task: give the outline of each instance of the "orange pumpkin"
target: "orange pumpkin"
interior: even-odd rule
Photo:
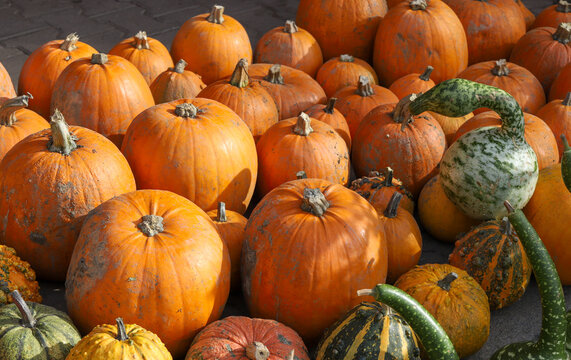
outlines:
[[[558,28],[546,27],[533,29],[526,33],[517,43],[513,49],[509,61],[524,67],[534,74],[542,85],[546,93],[548,93],[551,85],[559,71],[571,61],[571,23],[561,23]]]
[[[488,61],[475,64],[470,66],[459,74],[458,77],[496,87],[506,91],[514,97],[524,112],[535,114],[539,108],[543,106],[546,102],[545,93],[540,82],[530,71],[523,67],[513,63],[507,62],[504,58],[497,61]],[[482,108],[474,110],[474,114],[478,114],[482,112],[491,110],[486,108]]]
[[[67,276],[65,297],[68,313],[80,331],[85,334],[98,324],[111,323],[116,316],[122,316],[126,322],[137,324],[159,336],[175,359],[179,358],[187,351],[192,339],[204,326],[220,317],[229,293],[230,281],[230,258],[228,249],[213,223],[204,211],[187,199],[168,191],[156,190],[141,190],[122,194],[103,203],[90,213],[82,228],[72,257]]]
[[[445,242],[453,243],[459,234],[467,231],[472,227],[478,224],[479,220],[473,219],[469,217],[451,202],[445,194],[440,182],[439,175],[434,175],[424,186],[419,195],[417,204],[419,220],[425,231],[438,240]]]
[[[298,5],[296,19],[297,24],[311,33],[317,40],[323,53],[324,60],[343,54],[350,54],[358,58],[369,60],[371,56],[375,34],[380,20],[387,12],[386,2],[374,0],[353,0],[349,2],[342,0],[301,0]]]
[[[430,75],[434,68],[429,65],[422,74],[416,73],[412,73],[404,76],[400,78],[393,82],[389,88],[398,98],[399,100],[408,95],[415,93],[423,93],[435,86],[435,82],[430,79]]]
[[[217,101],[201,98],[181,99],[151,107],[139,114],[128,129],[121,150],[127,159],[133,171],[139,189],[159,189],[172,191],[189,199],[206,211],[216,208],[220,201],[225,202],[228,209],[242,213],[246,210],[253,194],[257,175],[257,156],[253,137],[247,126],[234,111]]]
[[[235,65],[241,58],[245,58],[252,63],[252,49],[249,38],[243,26],[231,16],[223,15],[224,7],[219,5],[214,5],[210,13],[197,15],[186,21],[179,29],[172,42],[171,55],[173,59],[184,59],[188,64],[186,68],[201,76],[205,84],[209,84],[232,74]]]
[[[399,3],[392,8],[380,22],[375,39],[373,59],[373,64],[381,84],[391,84],[399,78],[411,73],[420,73],[429,65],[435,67],[431,77],[436,84],[444,80],[452,78],[468,66],[468,46],[464,29],[457,15],[442,0],[407,0]]]
[[[559,99],[563,100],[570,91],[571,93],[571,62],[564,66],[561,70],[556,77],[552,84],[550,88],[549,97],[549,102],[554,100]]]
[[[360,76],[367,76],[372,84],[378,85],[378,78],[373,68],[365,61],[347,54],[343,54],[338,57],[331,58],[320,67],[316,77],[317,82],[321,85],[328,97],[332,96],[339,90],[355,84],[359,80]]]
[[[453,141],[453,139],[458,129],[468,120],[474,116],[474,114],[470,113],[464,116],[458,117],[449,117],[439,114],[435,112],[427,111],[441,126],[446,138],[447,148]]]
[[[515,0],[515,1],[523,15],[526,25],[526,31],[530,30],[532,26],[535,21],[535,16],[533,12],[531,12],[521,0]]]
[[[0,65],[0,102],[2,98],[12,98],[16,96],[16,93],[11,79],[9,74],[1,62]]]
[[[158,104],[185,98],[195,98],[199,92],[206,87],[200,76],[188,70],[185,70],[187,63],[181,58],[174,67],[166,70],[157,76],[150,86],[150,89],[156,104]]]
[[[357,177],[369,173],[369,171],[389,166],[393,169],[395,174],[412,194],[415,199],[426,182],[438,172],[438,167],[446,146],[445,136],[438,122],[431,115],[424,113],[414,117],[402,111],[414,96],[410,95],[401,100],[398,104],[388,104],[379,106],[370,112],[362,121],[354,138],[352,157],[353,164]]]
[[[542,10],[537,16],[533,24],[532,28],[545,27],[551,27],[556,28],[560,23],[567,22],[571,22],[571,2],[564,0],[560,0],[555,4],[547,7]]]
[[[133,118],[142,111],[154,105],[154,101],[148,85],[138,69],[127,60],[119,56],[103,54],[93,54],[91,58],[83,58],[73,62],[62,72],[55,84],[51,102],[52,110],[58,109],[63,113],[69,124],[82,126],[96,131],[110,139],[116,146],[120,148],[125,133]]]
[[[538,163],[539,170],[552,165],[558,163],[560,158],[556,138],[548,125],[539,117],[528,113],[524,113],[524,119],[525,129],[524,134],[525,138],[536,154]],[[488,111],[477,115],[467,121],[459,128],[454,137],[453,142],[466,133],[477,128],[488,126],[501,126],[500,116],[495,111]]]
[[[167,48],[158,40],[148,37],[145,31],[139,31],[135,36],[125,39],[113,47],[109,52],[110,55],[115,55],[120,56],[130,61],[141,73],[149,86],[150,86],[157,76],[170,67],[175,66]]]
[[[68,127],[60,113],[56,112],[52,117],[51,128],[32,134],[15,145],[6,155],[0,165],[0,192],[11,195],[0,197],[0,214],[5,220],[0,227],[0,243],[13,247],[21,258],[31,264],[40,279],[55,281],[64,280],[74,246],[85,216],[91,210],[110,198],[135,189],[135,180],[127,162],[117,148],[109,140],[89,129],[74,126]]]
[[[344,116],[349,127],[351,138],[353,139],[362,120],[370,111],[380,105],[399,102],[397,96],[388,89],[378,85],[371,84],[369,78],[365,76],[360,76],[356,85],[345,87],[334,94],[337,99],[338,97],[337,108]]]
[[[215,100],[227,106],[239,115],[241,119],[245,122],[252,133],[255,141],[257,142],[262,134],[279,120],[278,108],[272,97],[261,84],[258,80],[251,81],[248,72],[248,64],[246,59],[241,59],[237,64],[233,74],[229,79],[220,80],[209,85],[196,96]]]
[[[314,118],[327,124],[334,128],[340,136],[344,139],[348,149],[350,152],[351,146],[351,137],[349,127],[345,118],[339,110],[335,109],[335,105],[337,101],[337,98],[333,97],[328,100],[327,105],[319,104],[313,105],[304,111],[309,117]]]
[[[31,268],[29,263],[20,259],[17,255],[14,249],[0,244],[0,282],[2,285],[0,288],[0,307],[14,301],[13,297],[9,296],[12,291],[17,290],[25,301],[40,303],[43,301],[39,291],[39,285],[36,279],[35,271]]]
[[[302,71],[315,78],[316,73],[323,63],[323,55],[316,39],[307,31],[298,27],[293,20],[287,20],[284,27],[277,27],[264,34],[258,41],[254,54],[254,60],[256,63],[283,64]]]
[[[87,44],[79,41],[79,36],[75,33],[71,33],[63,40],[55,40],[47,42],[29,55],[21,70],[18,82],[18,93],[22,94],[31,93],[34,97],[34,101],[31,102],[29,108],[39,114],[44,118],[48,118],[52,113],[50,109],[50,103],[53,91],[56,81],[65,68],[76,60],[81,58],[88,57],[97,52],[94,48]]]
[[[317,178],[344,185],[349,181],[349,153],[343,138],[327,124],[311,118],[302,112],[297,118],[292,118],[280,121],[265,132],[257,143],[258,165],[258,175],[257,192],[263,196],[282,183],[295,179],[296,171],[303,170],[309,178]]]
[[[298,116],[300,112],[317,103],[325,104],[327,98],[324,91],[317,82],[303,71],[294,69],[285,65],[273,64],[254,64],[249,67],[249,77],[263,80],[261,83],[273,98],[278,108],[280,120]]]
[[[460,358],[466,357],[478,351],[485,343],[489,335],[490,323],[490,310],[487,295],[477,281],[462,269],[446,264],[426,264],[415,268],[400,277],[395,284],[414,298],[430,312],[441,325],[451,340]]]
[[[365,199],[342,185],[319,179],[299,179],[282,184],[264,197],[254,209],[247,224],[242,256],[242,288],[251,316],[276,319],[297,331],[306,342],[316,341],[326,328],[331,325],[364,299],[357,296],[357,290],[385,282],[387,271],[387,244],[375,210]],[[335,289],[335,296],[331,296],[331,289]]]
[[[544,120],[552,131],[555,137],[559,151],[559,158],[562,158],[564,147],[561,137],[562,134],[571,140],[571,90],[563,100],[553,100],[537,111],[537,116]]]
[[[452,8],[462,23],[466,33],[469,57],[469,65],[487,61],[508,58],[517,41],[526,33],[526,27],[525,20],[520,8],[511,0],[444,0],[444,2]]]
[[[32,97],[28,95],[23,95],[12,99],[8,99],[0,105],[0,140],[0,161],[4,157],[7,152],[17,143],[29,135],[49,127],[48,122],[34,111],[27,109],[29,100]]]

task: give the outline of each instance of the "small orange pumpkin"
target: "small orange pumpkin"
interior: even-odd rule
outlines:
[[[351,137],[349,127],[343,114],[339,110],[335,109],[335,105],[338,99],[333,97],[328,100],[327,104],[317,104],[312,106],[304,111],[308,116],[326,123],[335,129],[345,141],[349,150],[351,149]]]
[[[551,86],[549,94],[549,102],[554,100],[559,99],[563,100],[568,93],[571,92],[571,62],[561,69]]]
[[[547,7],[540,12],[537,16],[533,24],[532,28],[545,27],[551,27],[556,28],[560,23],[567,22],[571,22],[571,2],[564,0],[560,0],[555,4]]]
[[[430,79],[430,75],[434,69],[433,67],[429,65],[422,74],[416,73],[412,73],[404,76],[394,81],[389,88],[398,98],[399,100],[408,95],[415,93],[423,93],[435,86],[435,82]]]
[[[571,140],[571,90],[563,100],[552,100],[540,109],[537,111],[537,116],[544,120],[552,131],[555,137],[559,151],[559,158],[563,156],[564,146],[561,137],[562,134]]]
[[[354,85],[358,80],[360,76],[367,76],[372,84],[378,85],[378,78],[374,70],[366,61],[347,54],[343,54],[338,57],[331,58],[320,67],[317,73],[316,78],[317,82],[321,85],[328,97],[333,96],[337,91],[346,87]]]
[[[174,67],[166,70],[157,76],[150,86],[151,92],[156,104],[163,103],[185,98],[195,98],[199,92],[206,87],[200,76],[189,70],[185,70],[187,63],[181,58]]]
[[[1,62],[0,65],[0,102],[2,98],[12,98],[16,96],[16,93],[11,79],[9,74]]]

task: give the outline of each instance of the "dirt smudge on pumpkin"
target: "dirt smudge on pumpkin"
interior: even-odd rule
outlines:
[[[29,236],[29,238],[31,241],[35,243],[43,246],[46,245],[47,240],[45,236],[41,233],[38,231],[32,231]]]

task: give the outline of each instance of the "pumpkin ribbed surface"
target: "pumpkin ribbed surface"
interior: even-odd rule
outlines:
[[[36,279],[35,273],[28,263],[20,259],[17,255],[14,249],[0,244],[0,306],[7,303],[11,302],[12,298],[8,295],[10,291],[17,290],[20,292],[24,300],[38,303],[42,302],[42,298],[39,292],[39,285]]]
[[[420,358],[419,342],[411,328],[402,317],[389,307],[379,302],[363,302],[349,311],[346,315],[327,330],[321,339],[317,351],[316,360],[338,360],[383,359],[416,360]]]

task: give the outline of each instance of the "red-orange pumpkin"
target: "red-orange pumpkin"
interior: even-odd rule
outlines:
[[[560,23],[565,22],[571,22],[571,2],[564,0],[559,0],[557,3],[544,9],[539,13],[534,22],[532,28],[545,27],[545,26],[550,27],[556,28]]]
[[[166,70],[157,76],[150,86],[151,92],[156,104],[158,104],[185,98],[195,98],[199,92],[206,87],[200,76],[189,70],[185,70],[187,63],[181,58],[174,67]]]
[[[340,136],[344,139],[349,151],[351,150],[351,137],[349,127],[343,114],[338,110],[334,108],[338,98],[333,97],[328,100],[327,104],[317,104],[312,106],[304,111],[308,116],[324,122],[334,128]]]
[[[16,96],[16,93],[11,79],[9,74],[1,62],[0,64],[0,101],[2,101],[2,98],[12,98]]]
[[[130,61],[141,73],[149,86],[150,86],[157,76],[170,67],[175,66],[167,48],[158,40],[147,36],[145,31],[139,31],[135,36],[125,39],[113,47],[109,52],[110,55],[115,55],[120,56]]]
[[[210,13],[197,15],[186,21],[179,29],[172,42],[171,53],[172,59],[184,59],[188,64],[186,68],[201,76],[204,83],[208,84],[231,75],[236,64],[241,58],[245,58],[252,63],[252,49],[247,32],[242,25],[231,16],[223,15],[224,7],[219,5],[214,5]]]
[[[369,78],[371,84],[378,85],[378,78],[374,70],[366,61],[347,54],[343,54],[338,57],[331,58],[320,67],[316,77],[317,82],[321,85],[328,97],[333,96],[339,90],[355,84],[359,80],[360,76],[365,76]]]
[[[323,63],[323,55],[317,41],[308,31],[298,27],[293,20],[287,20],[284,27],[277,27],[264,34],[259,40],[254,53],[254,60],[256,63],[283,64],[302,71],[315,78],[316,73]]]
[[[547,124],[555,136],[555,137],[559,151],[559,158],[561,158],[564,150],[564,147],[562,142],[561,135],[564,134],[567,139],[571,139],[571,90],[563,100],[553,100],[538,110],[537,115],[539,117]]]
[[[423,93],[435,86],[435,82],[430,79],[430,75],[434,68],[431,66],[427,66],[425,70],[422,74],[416,73],[412,73],[404,76],[400,78],[393,82],[389,88],[398,98],[399,100],[408,95],[415,93]]]
[[[530,30],[535,20],[535,16],[526,6],[521,0],[515,0],[516,3],[520,9],[524,18],[526,25],[526,31]]]
[[[549,97],[549,102],[554,100],[559,99],[563,100],[570,91],[571,93],[571,61],[564,67],[563,67],[556,77],[550,88]]]

